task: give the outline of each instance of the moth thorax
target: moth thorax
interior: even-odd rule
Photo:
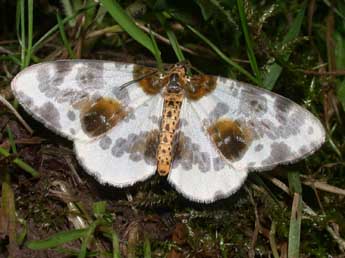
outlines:
[[[167,87],[167,92],[170,93],[177,93],[181,92],[182,88],[182,87],[180,83],[180,78],[179,74],[175,73],[174,73],[170,75],[169,80]]]

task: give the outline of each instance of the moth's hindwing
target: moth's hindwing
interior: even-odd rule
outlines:
[[[91,142],[79,141],[75,141],[75,148],[77,156],[81,163],[88,172],[95,175],[99,181],[115,186],[120,187],[131,185],[138,181],[142,181],[155,173],[156,169],[156,152],[159,141],[159,120],[163,107],[163,99],[157,95],[151,98],[144,104],[134,110],[130,116],[102,136]]]
[[[193,100],[186,100],[182,105],[180,120],[180,131],[177,136],[175,144],[175,149],[173,155],[173,162],[172,169],[168,177],[169,182],[173,184],[178,191],[188,198],[195,201],[207,203],[212,202],[218,199],[226,197],[235,192],[243,183],[247,175],[247,170],[243,169],[235,169],[225,160],[220,155],[216,146],[211,141],[203,126],[203,122],[199,114],[202,110],[195,109],[193,105]]]

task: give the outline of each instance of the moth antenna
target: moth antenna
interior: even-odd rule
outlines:
[[[158,73],[158,69],[157,71],[154,71],[141,76],[141,77],[138,78],[130,81],[123,84],[119,87],[120,89],[121,90],[122,90],[134,83],[139,82],[139,81],[148,77],[157,73]]]

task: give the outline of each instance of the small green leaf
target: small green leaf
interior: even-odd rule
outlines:
[[[86,257],[87,251],[87,246],[88,246],[90,242],[93,237],[94,232],[99,222],[100,221],[96,220],[90,225],[85,234],[81,247],[80,251],[78,255],[78,258],[82,258]]]
[[[215,45],[212,42],[190,25],[186,25],[190,30],[208,45],[209,45],[218,56],[231,66],[244,75],[249,79],[256,84],[259,84],[259,81],[247,71],[242,67],[233,61],[229,58]]]
[[[162,15],[157,15],[157,17],[164,28],[168,36],[170,43],[174,50],[176,56],[179,62],[184,61],[185,59],[185,58],[179,44],[177,39],[176,36],[167,23],[165,17]]]
[[[99,218],[97,217],[102,217],[104,214],[106,210],[106,208],[107,202],[105,201],[101,201],[93,203],[93,212],[95,216],[95,217]]]
[[[11,147],[13,153],[17,153],[16,145],[15,144],[13,134],[10,128],[8,127],[7,126],[7,131],[9,140]]]
[[[237,0],[238,9],[244,36],[246,44],[247,49],[247,53],[250,63],[251,67],[254,72],[259,83],[260,86],[261,84],[261,74],[257,64],[256,58],[254,53],[252,40],[249,33],[248,28],[247,21],[244,9],[244,5],[243,0]]]
[[[58,24],[54,26],[48,31],[37,41],[35,43],[32,47],[32,52],[34,52],[38,50],[42,43],[55,33],[59,28],[59,26]],[[65,17],[67,18],[62,19],[61,23],[64,24],[69,21],[73,19],[80,14],[90,9],[95,7],[98,4],[91,4],[77,11],[77,12],[72,15],[74,16]]]
[[[289,234],[288,251],[288,258],[299,258],[300,242],[301,229],[302,213],[302,187],[300,179],[300,174],[296,171],[289,171],[288,174],[289,186],[293,199],[290,222]]]
[[[121,256],[120,251],[119,240],[117,234],[114,232],[112,232],[112,240],[113,254],[113,258],[120,258]]]
[[[37,240],[31,241],[26,244],[26,248],[27,247],[33,250],[40,250],[44,249],[53,248],[65,243],[72,241],[73,241],[82,237],[88,232],[88,229],[76,229],[78,230],[74,230],[56,233],[56,234],[44,240]]]
[[[152,32],[151,30],[150,33],[150,37],[154,47],[154,55],[157,63],[157,67],[162,73],[163,71],[163,63],[161,57],[161,53],[158,47],[158,45]]]
[[[64,25],[58,12],[57,11],[56,15],[59,28],[61,38],[64,45],[67,50],[68,54],[69,54],[70,58],[74,59],[76,58],[74,53],[71,47],[71,45],[68,40],[65,32]]]
[[[156,50],[152,42],[152,41],[148,35],[141,30],[135,23],[130,16],[128,16],[124,9],[119,5],[117,1],[105,0],[100,0],[105,9],[109,12],[114,19],[129,35],[139,43],[145,47],[155,56]]]
[[[288,32],[285,36],[282,41],[282,44],[285,44],[293,40],[299,35],[302,25],[305,14],[306,7],[306,3],[305,1],[302,7],[299,11],[296,17],[292,23]],[[263,83],[263,87],[269,90],[272,90],[280,75],[282,71],[282,67],[278,64],[274,63],[268,67],[268,71],[265,76]],[[290,57],[291,53],[290,54],[286,54],[283,58],[284,61],[288,61],[289,57]]]
[[[145,236],[144,245],[144,258],[149,258],[153,257],[151,255],[151,247],[149,239],[146,237]]]
[[[345,111],[345,80],[344,80],[339,83],[338,84],[336,94],[342,106],[344,111]]]
[[[12,162],[21,168],[25,171],[29,173],[34,177],[38,177],[39,176],[39,172],[34,169],[29,165],[20,159],[19,158],[15,158]],[[5,149],[1,147],[0,148],[0,155],[4,156],[5,157],[9,157],[11,154]]]

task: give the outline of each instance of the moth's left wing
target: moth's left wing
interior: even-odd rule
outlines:
[[[202,120],[199,115],[200,111],[193,108],[190,100],[186,100],[182,103],[180,118],[180,127],[179,132],[176,137],[175,147],[173,155],[173,162],[171,172],[169,173],[168,180],[181,194],[194,201],[208,203],[228,196],[235,192],[243,183],[247,175],[247,170],[235,169],[220,156],[215,145],[210,140],[207,134],[204,130]]]
[[[150,98],[152,94],[146,94],[143,89],[139,84],[134,83],[127,88],[121,89],[120,86],[135,79],[137,66],[133,64],[128,64],[108,61],[96,60],[58,60],[56,61],[46,62],[33,65],[25,69],[16,75],[11,84],[13,92],[20,103],[24,108],[28,112],[47,127],[55,132],[72,140],[76,139],[81,140],[90,140],[94,138],[94,131],[89,131],[84,129],[92,129],[92,112],[88,112],[88,120],[91,124],[85,125],[84,113],[83,110],[91,110],[96,107],[102,116],[120,111],[118,115],[122,117],[128,112],[132,111]],[[99,130],[95,134],[100,134],[103,130]],[[110,121],[116,123],[115,119]]]
[[[224,78],[209,76],[215,80],[215,85],[207,95],[191,102],[203,122],[203,128],[209,139],[217,147],[220,155],[236,169],[265,170],[280,164],[292,163],[312,153],[320,147],[325,139],[325,131],[319,120],[307,110],[288,99],[272,92],[244,83]]]

